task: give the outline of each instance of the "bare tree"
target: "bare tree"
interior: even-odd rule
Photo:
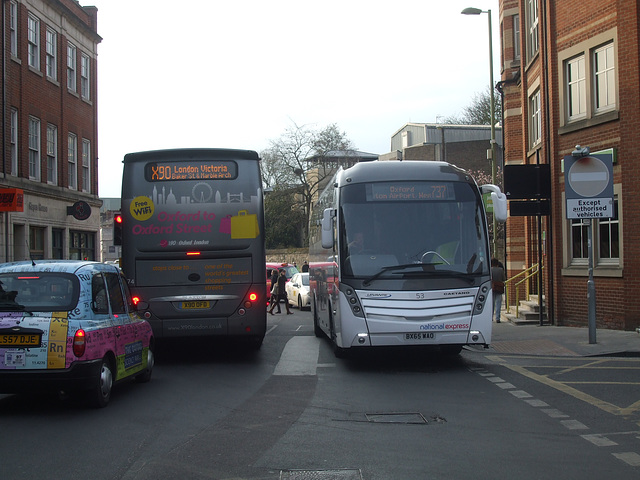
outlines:
[[[354,148],[352,143],[336,124],[332,124],[319,131],[305,125],[299,126],[294,122],[279,138],[270,142],[270,147],[261,153],[262,160],[263,180],[266,187],[270,187],[275,190],[288,189],[295,189],[304,211],[305,225],[308,225],[312,202],[318,191],[336,170],[336,165],[346,158],[353,157]]]
[[[475,93],[470,104],[465,107],[461,116],[454,115],[445,118],[444,123],[450,124],[467,125],[490,125],[490,113],[491,93],[488,86],[486,91]],[[494,96],[495,103],[494,108],[494,124],[501,122],[501,97],[497,92]]]

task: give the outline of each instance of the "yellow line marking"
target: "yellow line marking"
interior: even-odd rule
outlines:
[[[580,391],[560,382],[558,382],[547,377],[539,375],[519,366],[511,365],[505,363],[504,365],[508,368],[527,377],[565,393],[594,406],[608,413],[616,415],[621,415],[621,408]]]
[[[640,382],[572,381],[557,381],[549,377],[582,369],[587,370],[627,369],[634,370],[640,369],[640,367],[611,367],[603,364],[613,362],[622,363],[626,362],[639,363],[640,359],[626,359],[614,358],[591,361],[584,365],[566,368],[557,372],[544,375],[537,374],[527,369],[530,368],[546,369],[561,368],[561,366],[535,365],[518,366],[509,364],[509,358],[529,359],[551,358],[564,361],[571,360],[586,360],[582,358],[555,357],[551,356],[542,357],[538,356],[524,356],[506,357],[502,355],[492,355],[487,358],[512,370],[536,381],[556,389],[614,415],[627,416],[640,411],[640,400],[626,407],[620,407],[592,396],[568,385],[640,385]]]
[[[638,411],[640,411],[640,400],[625,408],[621,409],[621,415],[630,415]]]
[[[584,369],[592,368],[592,366],[596,365],[600,365],[606,360],[598,360],[586,364],[584,365],[579,365],[561,370],[555,373],[558,375],[561,375],[565,373],[569,373],[577,370]]]
[[[560,383],[569,384],[575,384],[596,385],[640,385],[640,382],[618,382],[598,381],[564,381]]]

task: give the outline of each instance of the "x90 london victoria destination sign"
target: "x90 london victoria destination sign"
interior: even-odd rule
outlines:
[[[569,155],[564,157],[565,183],[566,209],[568,219],[587,219],[610,218],[614,216],[613,203],[614,205],[612,154],[594,154],[589,156],[577,157]]]

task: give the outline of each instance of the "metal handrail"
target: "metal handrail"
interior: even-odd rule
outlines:
[[[525,295],[526,299],[529,300],[529,279],[537,275],[539,271],[538,265],[540,264],[536,263],[505,281],[505,298],[506,310],[509,311],[509,287],[513,283],[516,290],[515,295],[516,317],[519,312],[519,288],[522,283],[525,283],[526,292]],[[517,281],[515,280],[521,277],[525,277]],[[541,269],[545,269],[543,264]]]
[[[519,285],[526,281],[525,286],[526,290],[525,297],[528,301],[530,298],[530,293],[529,288],[530,282],[528,282],[529,279],[537,276],[540,270],[544,268],[544,265],[542,265],[541,269],[537,269],[533,271],[523,279],[515,284],[516,289],[515,296],[516,300],[519,298]],[[516,318],[519,314],[519,307],[520,303],[517,301],[515,307],[516,305]],[[539,264],[534,265],[537,267]]]

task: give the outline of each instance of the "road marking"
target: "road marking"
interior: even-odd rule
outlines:
[[[521,390],[516,390],[508,392],[510,393],[516,397],[522,399],[526,398],[530,398],[533,396],[532,395],[525,391]]]
[[[581,437],[595,445],[599,447],[614,446],[619,444],[600,434],[587,434],[585,435],[581,435]]]
[[[287,376],[295,376],[316,375],[320,342],[318,338],[310,336],[294,336],[286,344],[279,361],[275,368],[274,375]]]
[[[507,360],[498,356],[492,356],[492,360],[522,375],[566,393],[595,406],[609,413],[617,415],[629,415],[640,410],[640,400],[625,408],[619,407],[577,390],[567,385],[571,383],[576,384],[613,384],[636,385],[636,382],[561,382],[550,379],[548,376],[536,374],[525,367],[508,364]],[[611,447],[620,445],[608,437],[616,435],[633,435],[640,439],[640,431],[600,434],[585,434],[579,436],[598,447]],[[485,370],[486,369],[475,369],[471,370],[503,389],[516,387],[494,374]],[[611,454],[617,459],[633,467],[640,467],[640,455],[636,452],[617,452]],[[534,398],[524,390],[510,390],[509,393],[535,407],[550,407],[546,402]],[[566,368],[554,373],[557,375],[582,370],[610,368],[601,366],[606,360],[597,360],[581,366]],[[577,420],[569,419],[558,421],[561,425],[570,430],[589,430],[588,426]],[[560,419],[570,417],[557,409],[553,408],[540,408],[548,417]]]
[[[534,407],[549,407],[549,404],[541,400],[537,399],[526,399],[525,402]]]
[[[551,408],[549,409],[542,409],[542,411],[552,418],[567,418],[570,416],[566,414],[557,409]]]
[[[266,331],[265,335],[267,335],[271,332],[277,328],[277,325],[274,325]]]
[[[620,408],[603,400],[599,399],[567,385],[565,383],[556,381],[551,379],[546,376],[536,374],[522,367],[511,365],[507,363],[503,363],[504,366],[524,376],[556,389],[592,405],[614,415],[620,415]]]
[[[640,466],[640,454],[633,452],[624,452],[622,453],[613,453],[613,456],[623,461],[631,466],[636,467]]]
[[[576,420],[561,420],[560,423],[568,429],[573,430],[583,429],[587,429],[590,427],[588,427],[582,423]]]

